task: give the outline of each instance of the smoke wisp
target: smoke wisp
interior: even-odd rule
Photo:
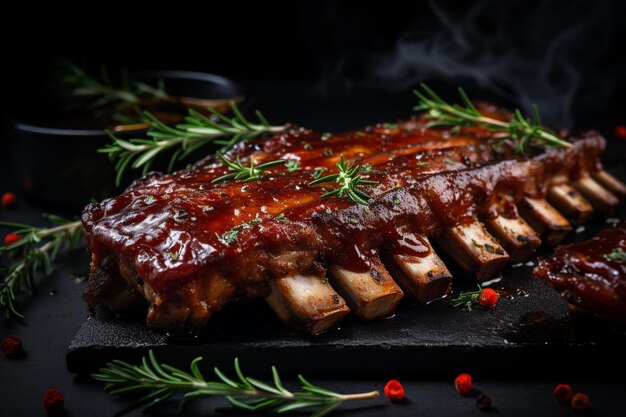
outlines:
[[[568,2],[505,2],[489,0],[469,6],[453,7],[430,1],[422,17],[399,36],[392,47],[383,51],[364,53],[360,51],[347,52],[325,69],[324,87],[348,89],[359,85],[383,90],[408,91],[421,81],[439,80],[452,85],[470,85],[515,104],[527,112],[533,103],[537,104],[545,120],[552,125],[567,128],[572,126],[574,104],[578,109],[605,104],[616,77],[623,74],[626,68],[606,62],[605,49],[613,32],[610,26],[620,22],[612,17],[607,2],[572,1]],[[362,73],[358,80],[347,74],[360,66]]]

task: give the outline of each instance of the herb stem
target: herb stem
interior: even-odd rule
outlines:
[[[75,232],[82,227],[82,222],[79,220],[65,224],[45,229],[43,229],[37,233],[37,237],[43,238],[48,236],[57,234],[57,235],[61,232],[71,234]],[[44,250],[45,245],[38,249],[40,250]],[[61,234],[57,238],[62,236]]]
[[[34,290],[34,276],[37,271],[43,270],[47,276],[52,273],[52,263],[63,246],[67,249],[75,247],[81,235],[82,227],[81,221],[70,221],[57,216],[48,215],[48,218],[57,225],[49,228],[41,228],[15,223],[0,222],[0,227],[6,227],[14,230],[19,236],[19,240],[4,246],[0,246],[0,254],[7,254],[11,264],[4,271],[0,272],[0,307],[5,309],[8,317],[24,317],[15,307],[16,291],[22,287],[26,287],[32,294]],[[40,246],[35,246],[43,240],[48,240]]]
[[[358,174],[363,168],[362,166],[350,164],[345,162],[343,153],[340,157],[340,161],[336,164],[338,173],[329,175],[316,179],[307,185],[312,186],[328,182],[335,182],[340,186],[331,191],[322,194],[321,198],[325,198],[333,196],[343,197],[344,195],[358,204],[367,206],[370,196],[358,187],[362,185],[374,185],[379,183],[377,181],[365,180]]]
[[[133,105],[139,103],[142,98],[154,98],[163,100],[171,98],[165,91],[161,80],[156,87],[130,78],[126,72],[122,71],[121,78],[121,82],[117,84],[112,83],[107,70],[103,68],[101,76],[97,77],[89,74],[83,69],[68,61],[64,63],[57,73],[57,77],[60,83],[67,86],[72,94],[79,97],[90,97],[94,100],[90,102],[88,107],[93,110],[111,104]]]
[[[426,112],[425,117],[428,121],[427,127],[461,127],[469,125],[478,126],[496,132],[503,133],[514,141],[517,153],[526,153],[531,146],[555,147],[570,147],[573,145],[542,127],[537,107],[533,104],[533,120],[526,119],[517,108],[508,122],[495,119],[485,116],[478,111],[462,88],[458,89],[463,105],[447,103],[423,82],[418,90],[413,91],[419,100],[419,104],[413,110]]]
[[[113,142],[97,151],[106,154],[112,161],[116,161],[115,169],[117,173],[116,180],[117,185],[121,184],[122,175],[128,167],[135,169],[143,168],[141,172],[145,175],[159,155],[169,149],[176,149],[170,158],[168,172],[173,169],[174,163],[183,159],[199,148],[209,143],[214,143],[222,146],[221,153],[239,142],[249,140],[263,134],[283,131],[287,126],[271,126],[260,112],[255,112],[259,123],[252,123],[243,116],[236,104],[232,101],[231,106],[234,117],[230,118],[210,108],[211,118],[191,109],[184,123],[172,127],[164,123],[148,112],[144,112],[144,120],[150,127],[147,133],[148,139],[135,138],[126,140],[107,132]]]
[[[298,410],[313,409],[312,416],[321,417],[329,413],[346,401],[370,400],[379,397],[378,391],[350,394],[340,394],[312,384],[299,374],[298,378],[301,385],[301,391],[293,392],[285,388],[276,368],[272,367],[272,384],[243,375],[237,358],[234,364],[236,378],[230,378],[218,368],[213,368],[217,381],[207,381],[199,369],[198,365],[202,358],[195,358],[191,363],[189,372],[158,362],[150,349],[147,357],[142,358],[140,365],[134,365],[118,360],[110,362],[91,377],[106,384],[104,388],[112,394],[119,394],[136,391],[145,391],[145,395],[118,413],[120,415],[142,406],[146,406],[145,411],[166,400],[180,390],[186,391],[180,406],[180,410],[190,400],[214,396],[225,396],[232,408],[247,411],[284,413]]]
[[[353,394],[343,394],[339,397],[344,401],[353,401],[360,400],[373,399],[378,398],[380,394],[379,391],[372,391],[368,392]]]
[[[263,176],[263,172],[267,169],[276,166],[283,165],[288,161],[284,160],[277,160],[264,163],[260,165],[255,165],[254,159],[250,157],[248,166],[243,165],[239,156],[234,160],[227,159],[222,153],[218,152],[217,157],[221,160],[224,165],[226,165],[231,172],[221,176],[212,180],[213,185],[214,184],[233,179],[243,182],[256,181],[260,180]]]

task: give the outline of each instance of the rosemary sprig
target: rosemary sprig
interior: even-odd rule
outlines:
[[[243,182],[247,182],[259,180],[261,179],[265,170],[272,167],[285,164],[286,160],[278,160],[267,162],[257,166],[254,162],[254,158],[250,157],[249,164],[248,166],[243,165],[238,155],[235,161],[226,158],[221,152],[217,152],[217,156],[232,172],[211,180],[213,184],[233,179]]]
[[[478,284],[478,291],[465,291],[460,293],[458,297],[450,300],[451,306],[456,307],[464,306],[469,310],[467,311],[472,311],[472,307],[478,300],[480,296],[481,290],[482,292],[482,287]]]
[[[414,111],[423,111],[427,112],[426,116],[429,120],[427,127],[445,126],[450,127],[459,127],[471,125],[485,128],[495,132],[503,132],[514,141],[517,153],[526,153],[531,146],[558,147],[570,147],[571,143],[564,140],[542,127],[538,110],[536,106],[532,105],[533,119],[529,120],[523,116],[519,109],[515,110],[510,121],[506,122],[487,117],[481,114],[472,103],[463,89],[458,89],[463,105],[449,103],[444,100],[425,84],[421,82],[420,89],[413,91],[419,100],[419,104],[414,107]]]
[[[293,172],[303,169],[299,167],[299,165],[298,160],[290,159],[285,164],[287,168],[288,172]]]
[[[232,379],[226,375],[217,367],[213,368],[218,381],[207,381],[199,369],[200,357],[195,358],[190,364],[190,373],[166,364],[160,364],[151,349],[147,358],[143,357],[140,365],[134,365],[118,360],[111,361],[97,373],[91,375],[92,378],[105,383],[105,389],[112,394],[119,394],[133,392],[145,392],[144,396],[120,411],[116,415],[122,415],[143,406],[145,411],[153,408],[180,391],[186,392],[178,407],[180,411],[191,400],[215,396],[225,396],[230,405],[235,409],[248,412],[270,412],[283,413],[305,409],[314,409],[312,417],[323,417],[346,401],[374,399],[378,397],[378,391],[353,394],[341,394],[313,385],[300,375],[301,391],[293,392],[285,388],[275,367],[272,367],[272,385],[244,375],[240,368],[238,358],[233,362],[236,378]]]
[[[12,318],[16,317],[24,318],[15,306],[16,292],[25,287],[31,294],[34,290],[34,279],[37,272],[42,271],[48,276],[52,273],[52,263],[62,248],[69,249],[75,247],[80,238],[83,224],[79,221],[73,221],[54,215],[45,215],[55,226],[49,228],[32,226],[18,223],[0,222],[0,227],[8,228],[22,238],[6,246],[0,246],[0,255],[6,255],[9,261],[8,267],[0,273],[1,280],[0,285],[0,307],[6,310],[7,317]]]
[[[603,256],[607,259],[618,262],[626,262],[626,252],[620,248],[615,248],[610,251]]]
[[[92,97],[93,100],[88,107],[93,110],[110,104],[119,103],[127,104],[131,105],[136,104],[143,98],[167,99],[168,95],[165,91],[163,83],[159,80],[157,87],[130,78],[124,69],[121,73],[121,82],[118,84],[113,83],[106,68],[102,67],[100,77],[91,75],[81,68],[70,62],[64,62],[57,73],[57,77],[61,83],[66,85],[71,89],[71,93],[76,96]]]
[[[337,195],[340,197],[346,196],[353,201],[362,205],[368,205],[368,201],[371,197],[358,187],[362,185],[369,185],[378,184],[377,181],[364,180],[361,175],[356,175],[362,170],[362,166],[346,163],[342,153],[340,160],[337,164],[338,173],[325,176],[317,179],[309,183],[310,186],[328,182],[336,182],[340,186],[334,190],[325,193],[320,197],[325,198]]]
[[[117,173],[116,182],[119,186],[124,171],[130,166],[134,169],[143,168],[143,175],[147,172],[158,155],[166,150],[176,148],[170,159],[168,171],[172,170],[175,162],[184,158],[199,148],[210,142],[223,146],[222,152],[239,142],[251,139],[265,133],[284,131],[285,126],[271,126],[259,111],[255,112],[259,123],[253,123],[245,118],[234,102],[231,105],[234,118],[229,118],[212,109],[207,109],[213,116],[208,117],[190,108],[184,123],[171,127],[162,122],[148,112],[144,112],[145,121],[150,127],[147,134],[151,139],[122,139],[109,132],[112,143],[97,151],[106,154],[111,160],[116,161],[115,169]]]

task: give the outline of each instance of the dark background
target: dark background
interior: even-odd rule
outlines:
[[[364,90],[393,91],[406,96],[419,81],[442,82],[448,86],[464,85],[475,97],[492,99],[502,104],[520,106],[526,110],[533,101],[538,104],[545,122],[557,127],[589,126],[608,119],[623,118],[626,87],[626,7],[622,1],[489,1],[478,2],[393,2],[240,2],[176,2],[162,8],[151,6],[132,12],[125,6],[107,2],[66,9],[14,7],[4,12],[3,37],[4,107],[10,112],[16,101],[30,103],[60,59],[67,58],[94,71],[104,64],[113,71],[123,65],[131,69],[183,69],[213,72],[244,81],[307,81],[311,97],[350,97]]]
[[[619,1],[514,1],[452,2],[283,2],[279,4],[239,2],[177,2],[131,11],[128,4],[88,2],[66,9],[60,6],[2,6],[2,115],[11,120],[16,110],[36,101],[59,60],[67,58],[96,72],[101,64],[113,70],[124,65],[132,70],[159,68],[207,71],[235,78],[247,86],[255,103],[273,122],[289,121],[323,130],[348,129],[410,115],[411,90],[419,81],[428,81],[451,97],[455,86],[463,85],[474,98],[489,99],[506,106],[519,106],[527,110],[531,102],[537,102],[546,123],[560,128],[587,127],[600,129],[612,142],[614,126],[626,123],[626,3]],[[0,363],[0,415],[46,415],[40,403],[44,391],[54,386],[65,392],[68,415],[110,415],[127,403],[106,396],[100,385],[66,372],[65,355],[69,342],[88,311],[80,299],[84,284],[75,284],[70,277],[87,271],[87,258],[83,251],[58,267],[57,274],[41,286],[36,299],[22,305],[27,319],[19,324],[3,322],[1,336],[11,333],[22,335],[28,353],[25,358]],[[550,393],[555,383],[569,382],[592,397],[591,415],[618,415],[623,406],[624,382],[581,378],[563,381],[560,375],[537,375],[536,379],[523,379],[505,372],[497,380],[478,377],[477,387],[493,397],[499,415],[570,415],[568,408],[556,403]],[[436,415],[481,414],[470,399],[458,396],[451,387],[452,374],[431,378],[417,375],[403,379],[410,401],[395,407],[382,398],[368,413],[358,409],[345,415]],[[358,380],[341,372],[341,364],[330,364],[337,372],[317,381],[343,392],[378,389],[392,374]],[[1,212],[1,219],[39,223],[43,207],[20,202],[19,210]],[[0,192],[15,187],[10,166],[19,165],[4,152],[5,135],[0,136]],[[217,402],[202,402],[190,411],[196,415],[207,415]],[[175,416],[174,405],[167,405],[163,413]],[[608,151],[605,159],[617,159],[616,154]],[[288,375],[287,383],[294,384],[293,375]]]

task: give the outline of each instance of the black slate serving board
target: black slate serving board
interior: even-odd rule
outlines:
[[[535,259],[525,264],[508,266],[502,273],[502,279],[490,286],[527,294],[500,300],[496,309],[469,311],[451,306],[448,299],[441,299],[424,306],[403,299],[394,317],[368,322],[349,317],[343,321],[340,328],[314,337],[288,331],[261,300],[237,303],[227,307],[211,319],[207,328],[196,339],[148,329],[140,315],[125,317],[109,317],[105,314],[90,314],[71,342],[66,358],[69,371],[76,373],[92,372],[113,359],[137,360],[151,348],[164,361],[186,367],[193,357],[202,356],[213,364],[229,369],[233,358],[237,355],[248,370],[255,371],[274,363],[283,370],[322,374],[339,370],[353,372],[416,372],[445,375],[463,370],[478,370],[483,374],[501,374],[504,370],[531,376],[537,372],[552,371],[567,374],[601,375],[604,369],[626,368],[626,363],[620,358],[626,348],[626,329],[615,328],[611,324],[587,317],[569,317],[565,303],[557,293],[531,275]],[[611,220],[626,219],[625,203],[608,219],[597,215],[568,236],[564,243],[588,239],[602,229],[611,226]],[[455,282],[455,292],[475,287],[469,280],[461,279]],[[541,248],[537,256],[551,255],[552,248]],[[622,167],[615,167],[619,177],[624,178]]]

